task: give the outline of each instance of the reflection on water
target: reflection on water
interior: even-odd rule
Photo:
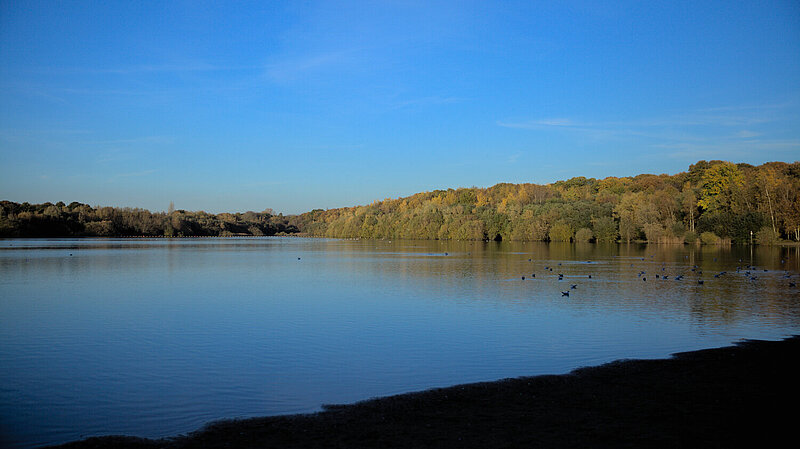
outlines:
[[[620,358],[663,357],[674,352],[726,345],[741,338],[775,339],[798,333],[800,313],[796,283],[800,269],[797,247],[691,247],[687,246],[397,241],[353,241],[289,238],[159,239],[0,240],[0,445],[23,447],[103,434],[130,434],[155,438],[190,431],[213,419],[312,411],[324,403],[338,403],[451,384],[564,371]]]

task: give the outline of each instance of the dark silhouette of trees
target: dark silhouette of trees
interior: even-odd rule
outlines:
[[[31,205],[27,203],[20,204],[8,201],[0,201],[0,237],[11,237],[132,236],[162,236],[171,237],[194,236],[228,236],[292,234],[299,232],[296,226],[292,225],[281,215],[251,212],[232,214],[209,214],[203,211],[193,212],[174,210],[169,213],[158,212],[154,213],[143,209],[103,207],[93,207],[77,202],[66,205],[62,202]]]

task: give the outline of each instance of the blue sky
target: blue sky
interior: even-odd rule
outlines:
[[[35,202],[59,201],[165,210],[171,200],[178,208],[214,212],[274,209],[286,213],[354,205],[441,188],[495,185],[499,182],[551,182],[575,176],[598,177],[680,172],[701,158],[753,163],[800,160],[800,4],[796,1],[535,2],[401,1],[373,2],[206,2],[194,0],[170,2],[0,2],[0,199]]]

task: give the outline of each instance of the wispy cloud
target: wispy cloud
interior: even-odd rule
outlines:
[[[97,74],[102,75],[115,74],[124,75],[154,73],[208,72],[252,70],[262,69],[262,66],[256,65],[228,65],[214,64],[202,62],[165,63],[141,64],[127,66],[105,67],[41,67],[29,69],[30,73],[55,74]]]
[[[266,65],[265,70],[265,74],[268,79],[279,82],[290,81],[307,74],[321,69],[339,65],[348,60],[354,51],[333,51],[331,52],[317,53],[294,58],[290,58],[275,62]]]
[[[135,172],[119,173],[114,175],[114,178],[121,178],[138,177],[147,176],[157,172],[157,169],[150,169],[148,170],[144,170]]]
[[[5,129],[0,129],[0,139],[8,141],[24,141],[43,136],[57,136],[61,137],[66,136],[84,135],[91,134],[93,131],[78,129],[57,128],[19,129],[14,129],[9,128]]]
[[[522,152],[517,152],[507,157],[507,163],[512,164],[516,163],[521,156],[522,156]]]
[[[590,126],[592,125],[586,124],[578,123],[570,119],[564,118],[548,118],[544,119],[529,120],[518,122],[512,122],[498,121],[497,124],[502,127],[526,129],[541,129],[551,127],[558,127],[581,128]]]
[[[692,113],[667,117],[621,121],[611,121],[585,122],[567,118],[549,118],[519,121],[497,121],[498,126],[523,129],[539,129],[556,128],[591,131],[603,130],[618,133],[636,133],[636,129],[653,128],[715,126],[732,127],[760,124],[775,121],[776,117],[739,115],[707,114]]]
[[[259,181],[255,182],[242,183],[240,186],[247,189],[251,188],[270,187],[278,186],[282,185],[286,185],[287,183],[283,181]]]
[[[735,105],[712,107],[699,109],[700,112],[728,112],[737,111],[760,110],[768,110],[783,109],[793,105],[792,101],[788,101],[780,103],[749,105]]]
[[[453,104],[462,101],[460,98],[443,96],[428,96],[426,97],[422,97],[409,99],[397,102],[394,108],[398,109],[411,106],[428,105],[436,105]]]
[[[760,136],[762,134],[760,133],[759,133],[747,130],[742,130],[738,132],[734,135],[734,136],[738,138],[746,139]]]
[[[655,148],[671,149],[676,150],[713,152],[717,151],[721,152],[740,151],[744,153],[752,153],[757,151],[776,150],[785,150],[790,151],[800,150],[800,140],[756,140],[754,141],[746,141],[715,143],[687,143],[655,144],[651,146]],[[679,154],[679,151],[672,154]]]
[[[79,145],[85,148],[90,148],[94,149],[106,147],[106,153],[103,157],[109,157],[109,159],[116,159],[116,154],[124,149],[114,147],[148,147],[173,144],[175,140],[174,136],[159,135],[112,139],[98,139],[96,131],[76,129],[40,128],[38,129],[0,129],[0,141],[15,145],[59,147],[66,145]]]
[[[510,128],[546,131],[544,130],[578,133],[598,138],[648,137],[654,139],[690,141],[701,141],[712,137],[716,139],[752,139],[764,135],[764,131],[752,129],[759,126],[787,120],[782,110],[790,105],[746,106],[701,109],[667,116],[627,120],[607,121],[584,121],[571,118],[541,118],[515,121],[503,120],[497,122],[498,126]],[[733,131],[729,128],[740,128]]]
[[[143,136],[124,139],[90,140],[83,141],[78,143],[89,145],[116,145],[139,144],[151,144],[158,145],[174,143],[175,139],[171,136]]]
[[[760,154],[769,154],[794,160],[800,152],[800,140],[796,132],[798,118],[793,113],[795,105],[787,103],[756,106],[734,106],[699,109],[680,114],[623,120],[592,121],[563,117],[497,121],[498,126],[535,132],[559,133],[584,140],[589,139],[598,143],[612,142],[627,145],[633,144],[640,153],[671,159],[695,161],[699,159],[732,159],[749,160]]]

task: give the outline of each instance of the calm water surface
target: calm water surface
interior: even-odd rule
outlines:
[[[462,383],[566,371],[617,359],[665,357],[675,352],[727,345],[741,339],[777,339],[800,333],[800,291],[788,284],[799,280],[798,248],[700,248],[679,246],[397,241],[350,241],[292,238],[257,238],[249,239],[154,239],[0,240],[0,446],[27,447],[104,434],[127,434],[153,438],[189,432],[215,419],[316,411],[324,403],[345,403],[378,396]],[[756,266],[753,281],[743,273],[747,264]]]

